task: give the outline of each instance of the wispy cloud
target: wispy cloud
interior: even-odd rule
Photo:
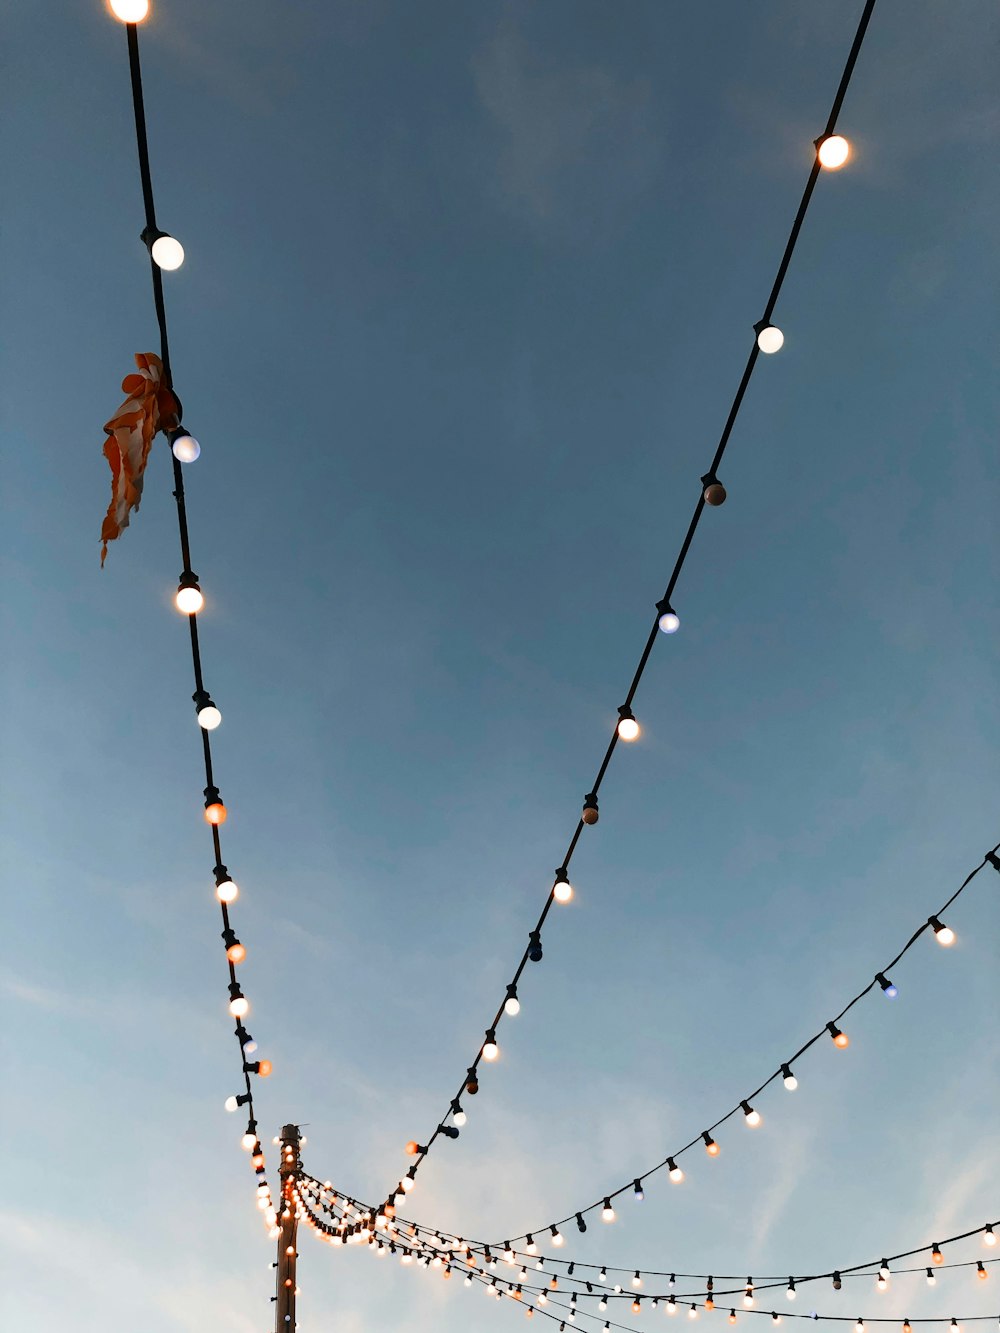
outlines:
[[[652,126],[651,91],[646,79],[625,76],[601,65],[543,60],[508,18],[471,63],[478,97],[495,128],[497,151],[495,178],[497,196],[507,210],[526,221],[548,227],[563,235],[602,229],[653,181],[660,145]]]

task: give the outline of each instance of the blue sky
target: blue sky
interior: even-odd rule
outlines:
[[[444,1109],[501,995],[587,792],[729,405],[851,40],[860,4],[397,3],[210,6],[163,0],[141,34],[158,216],[189,256],[166,284],[177,386],[204,454],[186,473],[207,682],[225,717],[215,744],[255,1036],[276,1067],[258,1102],[263,1130],[308,1121],[307,1167],[358,1195],[381,1196]],[[786,348],[759,365],[724,467],[729,503],[707,514],[675,598],[683,630],[658,644],[635,705],[644,737],[617,756],[574,866],[577,900],[557,915],[460,1140],[437,1147],[412,1198],[413,1214],[448,1229],[497,1236],[562,1215],[655,1162],[744,1095],[855,993],[998,840],[996,277],[994,7],[880,0],[841,120],[855,161],[820,184],[776,312]],[[165,451],[153,455],[142,510],[100,571],[98,535],[109,488],[101,434],[134,352],[155,349],[123,34],[96,0],[15,13],[6,110],[4,435],[3,1050],[8,1171],[0,1227],[10,1315],[32,1328],[258,1333],[270,1324],[270,1251],[225,1096],[237,1089],[185,630],[170,601],[180,563]],[[956,905],[950,954],[923,939],[898,969],[895,1005],[873,996],[851,1015],[849,1052],[815,1051],[794,1097],[770,1091],[756,1137],[729,1128],[717,1163],[695,1159],[681,1190],[658,1181],[615,1228],[592,1228],[576,1257],[652,1267],[790,1272],[857,1262],[997,1217],[1000,882],[991,870]],[[316,1245],[303,1238],[301,1328],[479,1330],[517,1317],[463,1290]],[[815,1308],[838,1315],[996,1313],[995,1281],[897,1279],[888,1295],[823,1292]]]

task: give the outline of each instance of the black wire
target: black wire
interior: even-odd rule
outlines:
[[[157,230],[150,165],[137,28],[136,23],[125,24],[126,31],[137,148],[145,218],[144,238],[150,248]],[[169,390],[173,388],[169,352],[169,345],[161,271],[150,254],[154,306],[160,337],[164,384]],[[179,460],[171,454],[179,536],[184,573],[191,572],[190,546],[182,469]],[[241,1041],[242,1021],[237,1018],[234,1030],[239,1048],[249,1125],[256,1125],[252,1089],[246,1056]],[[190,614],[189,621],[193,671],[197,692],[204,689],[202,667],[196,615]],[[203,755],[207,787],[214,787],[214,782],[210,739],[207,729],[199,728],[202,737]],[[221,841],[217,824],[211,826],[216,867],[222,864]],[[224,931],[231,930],[227,904],[220,903]],[[227,957],[230,984],[238,982],[235,966]]]
[[[812,166],[765,309],[763,323],[769,322],[783,283],[820,170],[818,154]],[[855,67],[876,0],[866,0],[830,113],[824,136],[832,134]],[[723,457],[758,358],[759,350],[755,339],[707,475],[715,475]],[[670,602],[705,507],[703,489],[698,498],[688,529],[671,573],[663,601]],[[626,705],[631,706],[657,637],[657,622],[654,621],[625,699]],[[589,790],[598,793],[618,740],[617,729],[613,734],[595,780]],[[411,1168],[414,1176],[439,1136],[447,1111],[424,1145]],[[568,868],[583,828],[581,820],[560,865]],[[466,1088],[470,1073],[478,1071],[481,1055],[481,1047],[451,1103],[458,1101]],[[533,932],[541,932],[554,898],[551,888],[542,911]],[[517,983],[529,958],[530,941],[515,972],[513,984]],[[502,1001],[487,1030],[497,1028],[505,1015]]]
[[[514,1296],[516,1290],[529,1297],[523,1308],[531,1308],[535,1313],[557,1320],[561,1320],[561,1315],[545,1308],[551,1304],[558,1311],[568,1312],[572,1310],[577,1318],[604,1322],[611,1327],[631,1333],[634,1326],[621,1324],[612,1319],[607,1319],[604,1312],[592,1313],[579,1305],[566,1302],[548,1294],[551,1288],[540,1287],[535,1283],[495,1275],[490,1279],[484,1270],[469,1267],[459,1254],[452,1258],[426,1242],[419,1236],[397,1238],[386,1235],[380,1238],[373,1235],[365,1248],[373,1248],[381,1243],[382,1250],[389,1250],[390,1245],[418,1257],[436,1257],[451,1267],[455,1275],[514,1298],[518,1305],[523,1303]],[[624,1292],[616,1293],[608,1290],[600,1292],[610,1305],[611,1300],[632,1302],[638,1297],[650,1310],[653,1303],[694,1306],[700,1309],[719,1309],[718,1300],[710,1308],[704,1301],[691,1300],[685,1295]],[[297,1189],[296,1196],[309,1220],[321,1234],[340,1236],[342,1244],[346,1242],[346,1235],[330,1228],[313,1212],[307,1197]],[[805,1319],[815,1322],[833,1322],[856,1323],[855,1317],[784,1311],[779,1318]],[[902,1324],[900,1319],[887,1316],[862,1316],[863,1324]],[[934,1324],[949,1323],[952,1316],[906,1319],[909,1324]],[[740,1309],[740,1315],[773,1318],[777,1312],[763,1309]],[[957,1316],[960,1323],[982,1322],[995,1319],[997,1315],[981,1316]],[[939,1242],[945,1244],[976,1234],[983,1228],[978,1228],[974,1231]],[[544,1307],[530,1300],[532,1295],[536,1297],[543,1293],[547,1296]],[[597,1297],[597,1293],[577,1291],[576,1295]],[[867,1266],[872,1267],[876,1261],[871,1261]],[[721,1292],[712,1295],[734,1294]],[[812,1279],[802,1278],[803,1283]],[[839,1270],[843,1273],[852,1270]],[[950,1265],[954,1267],[969,1265]],[[797,1284],[801,1279],[795,1278]],[[319,1182],[312,1180],[318,1186]]]

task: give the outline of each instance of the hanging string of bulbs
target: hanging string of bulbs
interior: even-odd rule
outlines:
[[[175,392],[177,419],[168,435],[171,451],[174,487],[183,567],[175,600],[177,608],[188,620],[195,687],[193,699],[203,752],[205,774],[204,817],[210,828],[214,854],[215,895],[221,909],[222,937],[228,971],[228,1012],[235,1021],[234,1029],[239,1051],[242,1090],[226,1099],[225,1108],[232,1113],[245,1108],[248,1118],[241,1145],[249,1153],[256,1180],[257,1202],[272,1237],[278,1236],[277,1213],[266,1174],[265,1154],[257,1131],[252,1078],[265,1078],[271,1074],[271,1061],[254,1057],[257,1047],[243,1021],[250,1009],[236,970],[246,958],[246,949],[233,929],[232,908],[240,893],[223,860],[220,831],[228,813],[215,781],[210,733],[220,725],[223,717],[205,687],[198,630],[198,615],[204,604],[204,596],[192,566],[182,465],[196,461],[200,454],[200,443],[182,426],[180,401]],[[125,24],[145,223],[141,238],[149,252],[155,312],[160,335],[163,387],[173,390],[162,272],[179,268],[185,255],[181,243],[160,229],[156,221],[146,127],[137,25],[149,12],[148,0],[112,0],[112,12]]]
[[[694,1148],[702,1145],[710,1158],[718,1157],[722,1149],[714,1136],[720,1126],[741,1113],[747,1128],[754,1129],[763,1124],[763,1117],[754,1105],[761,1094],[779,1079],[790,1093],[798,1088],[797,1066],[801,1058],[826,1036],[839,1051],[850,1045],[850,1035],[839,1026],[846,1014],[865,997],[877,990],[889,1000],[897,998],[898,988],[889,975],[923,935],[930,930],[939,945],[947,949],[955,943],[956,933],[942,918],[987,864],[1000,872],[1000,842],[990,850],[942,905],[913,931],[902,947],[863,988],[756,1087],[711,1124],[648,1169],[587,1205],[569,1212],[566,1216],[503,1240],[490,1242],[493,1249],[510,1250],[511,1239],[525,1241],[528,1256],[536,1252],[535,1237],[542,1237],[551,1247],[560,1247],[566,1242],[561,1227],[574,1224],[581,1233],[587,1231],[587,1216],[599,1211],[602,1222],[613,1223],[616,1219],[615,1200],[630,1193],[636,1202],[643,1202],[646,1181],[665,1169],[672,1184],[678,1184],[685,1179],[685,1172],[678,1160]],[[408,1174],[387,1203],[392,1206],[413,1189],[413,1174]],[[405,1149],[412,1155],[427,1151],[412,1141]],[[441,1133],[457,1135],[458,1129],[442,1124]],[[453,1105],[455,1118],[465,1115],[459,1102]]]
[[[667,1315],[676,1315],[683,1307],[690,1320],[719,1308],[712,1291],[713,1277],[707,1276],[708,1289],[701,1299],[689,1295],[624,1293],[620,1285],[611,1290],[588,1281],[565,1293],[569,1300],[559,1298],[559,1278],[553,1273],[545,1285],[529,1282],[526,1269],[510,1279],[486,1271],[497,1266],[496,1256],[480,1264],[475,1261],[483,1249],[463,1241],[450,1246],[447,1238],[409,1222],[400,1234],[401,1219],[383,1219],[386,1233],[380,1236],[375,1222],[359,1231],[345,1223],[350,1203],[341,1195],[336,1204],[323,1199],[325,1185],[303,1174],[294,1181],[293,1196],[298,1215],[320,1238],[334,1245],[363,1240],[377,1257],[397,1256],[405,1266],[416,1261],[421,1267],[439,1269],[443,1278],[461,1275],[467,1288],[477,1283],[498,1300],[505,1296],[522,1304],[527,1317],[542,1315],[560,1322],[560,1328],[579,1319],[603,1324],[604,1329],[633,1327],[605,1317],[611,1301],[627,1301],[633,1316],[663,1308]],[[770,1319],[772,1326],[780,1325],[783,1317],[828,1322],[854,1323],[855,1333],[864,1333],[868,1324],[901,1324],[901,1333],[910,1333],[914,1324],[944,1324],[961,1333],[962,1324],[996,1320],[997,1316],[935,1317],[900,1320],[883,1316],[851,1317],[814,1312],[780,1314],[744,1305],[743,1313]],[[941,1244],[952,1244],[976,1234],[993,1235],[991,1226],[977,1229],[879,1261],[879,1280],[888,1286],[889,1263],[930,1249],[943,1262]],[[832,1277],[839,1291],[843,1274],[860,1276],[859,1269],[874,1267],[875,1260],[822,1275],[788,1279],[789,1283],[814,1281],[821,1276]],[[341,1219],[336,1227],[326,1223],[314,1210],[317,1205]],[[726,1321],[732,1325],[738,1321],[736,1306],[730,1306]],[[593,1311],[587,1308],[587,1298],[596,1303]],[[978,1260],[980,1273],[986,1271]]]
[[[495,1062],[500,1054],[497,1031],[505,1017],[514,1017],[520,1010],[519,983],[528,964],[543,960],[542,931],[553,904],[567,904],[574,894],[568,870],[584,828],[597,824],[599,816],[598,794],[619,741],[630,743],[640,736],[640,725],[631,708],[658,636],[676,633],[681,622],[671,600],[706,506],[715,508],[726,502],[727,490],[718,476],[722,460],[759,355],[778,353],[784,342],[784,334],[771,320],[820,171],[843,168],[850,156],[850,142],[834,131],[876,1],[866,0],[824,131],[815,142],[814,159],[763,314],[753,327],[754,336],[747,362],[709,468],[701,478],[696,505],[662,599],[656,604],[656,614],[603,758],[583,802],[582,811],[512,979],[447,1110],[425,1142],[411,1141],[406,1147],[415,1160],[393,1192],[396,1197],[412,1189],[419,1168],[440,1137],[455,1139],[468,1118],[460,1099],[479,1093],[481,1064]]]
[[[784,1287],[787,1299],[794,1301],[798,1287],[829,1279],[835,1290],[840,1290],[844,1278],[875,1277],[878,1292],[888,1290],[890,1276],[926,1272],[928,1284],[936,1285],[937,1273],[956,1268],[974,1268],[977,1279],[986,1280],[988,1268],[1000,1259],[944,1263],[944,1248],[978,1235],[986,1249],[996,1248],[998,1222],[988,1223],[937,1241],[873,1260],[816,1273],[743,1277],[737,1273],[696,1273],[583,1263],[526,1251],[517,1251],[509,1244],[500,1250],[483,1241],[469,1239],[395,1215],[389,1217],[303,1172],[298,1175],[298,1190],[336,1221],[336,1226],[320,1228],[343,1243],[360,1242],[376,1245],[398,1237],[402,1243],[418,1243],[436,1255],[478,1257],[482,1268],[519,1268],[518,1282],[526,1283],[529,1266],[538,1273],[548,1274],[550,1287],[562,1281],[609,1298],[630,1296],[622,1283],[608,1283],[609,1274],[630,1274],[630,1287],[640,1289],[650,1280],[667,1279],[667,1290],[653,1293],[660,1300],[687,1300],[702,1297],[713,1303],[718,1296],[739,1295],[746,1310],[756,1306],[757,1293]],[[920,1255],[928,1256],[931,1264],[890,1270],[890,1265]],[[697,1281],[699,1285],[690,1291],[675,1291],[679,1279]],[[733,1288],[719,1290],[717,1282],[738,1284]]]

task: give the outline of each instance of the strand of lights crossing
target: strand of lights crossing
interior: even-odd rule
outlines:
[[[497,1032],[505,1017],[513,1017],[520,1011],[519,983],[528,964],[542,961],[542,931],[553,903],[569,903],[574,893],[568,870],[583,830],[599,821],[599,792],[619,741],[636,741],[641,729],[632,710],[638,688],[660,632],[670,636],[681,624],[673,605],[674,591],[706,507],[715,508],[723,504],[728,494],[719,476],[720,467],[759,355],[776,353],[784,343],[784,333],[772,323],[772,317],[802,225],[820,172],[844,167],[850,156],[850,144],[834,131],[876,1],[866,0],[823,133],[817,138],[809,175],[761,318],[753,326],[753,337],[746,365],[710,465],[700,480],[694,511],[661,600],[656,605],[656,613],[598,771],[585,796],[582,811],[509,985],[447,1110],[424,1142],[411,1141],[408,1148],[415,1160],[397,1186],[396,1197],[413,1187],[418,1169],[440,1137],[456,1138],[467,1116],[461,1098],[479,1093],[481,1064],[496,1061],[500,1051]]]
[[[898,952],[838,1012],[783,1061],[758,1086],[737,1100],[735,1105],[706,1128],[662,1158],[659,1162],[583,1207],[570,1211],[565,1217],[490,1243],[496,1250],[510,1246],[511,1240],[524,1241],[529,1256],[538,1238],[551,1247],[561,1247],[565,1242],[564,1227],[575,1228],[582,1233],[588,1229],[588,1217],[597,1213],[605,1225],[616,1221],[615,1201],[624,1196],[642,1203],[649,1178],[665,1170],[671,1183],[678,1184],[686,1178],[679,1160],[696,1148],[703,1147],[710,1158],[718,1157],[722,1149],[714,1134],[724,1124],[738,1115],[749,1129],[758,1129],[764,1121],[758,1108],[760,1096],[779,1080],[790,1093],[797,1089],[799,1062],[804,1055],[827,1037],[839,1051],[850,1045],[849,1035],[840,1025],[845,1017],[864,997],[876,992],[893,1001],[898,995],[898,986],[890,977],[904,957],[928,931],[939,945],[947,949],[955,943],[955,931],[943,919],[980,872],[989,865],[1000,873],[1000,843],[990,849],[945,902],[913,931]],[[413,1168],[387,1202],[392,1206],[413,1189]],[[413,1156],[427,1151],[418,1144],[410,1141],[405,1148]],[[456,1136],[459,1128],[441,1124],[439,1132]],[[454,1115],[464,1116],[460,1102]]]
[[[522,1303],[527,1315],[538,1314],[575,1324],[579,1319],[603,1324],[603,1328],[632,1328],[605,1317],[612,1301],[627,1302],[633,1316],[663,1308],[669,1316],[683,1309],[691,1319],[703,1311],[723,1310],[710,1289],[701,1300],[687,1295],[649,1295],[645,1293],[601,1290],[588,1282],[586,1293],[581,1289],[561,1291],[555,1274],[544,1287],[527,1281],[525,1270],[513,1278],[487,1273],[487,1265],[476,1264],[473,1247],[443,1247],[436,1232],[430,1241],[412,1223],[398,1239],[388,1232],[380,1237],[375,1228],[347,1236],[318,1217],[309,1196],[324,1188],[307,1176],[296,1181],[295,1200],[299,1215],[322,1239],[335,1245],[364,1240],[377,1257],[397,1256],[405,1266],[416,1261],[421,1267],[438,1269],[445,1279],[460,1275],[466,1287],[477,1283],[498,1299],[505,1296]],[[783,1317],[821,1322],[855,1323],[855,1333],[864,1333],[867,1324],[896,1324],[906,1333],[915,1324],[943,1324],[960,1330],[963,1324],[993,1321],[998,1316],[938,1317],[899,1320],[893,1317],[824,1315],[817,1312],[802,1313],[751,1308],[740,1312],[771,1320],[772,1325],[781,1324]],[[738,1322],[736,1306],[729,1306],[727,1323]],[[978,1233],[972,1231],[940,1243],[948,1244]],[[879,1261],[880,1272],[886,1269],[889,1259]],[[587,1308],[589,1298],[595,1303],[593,1310]],[[914,1254],[931,1247],[924,1247],[907,1253]],[[874,1267],[873,1261],[859,1267]],[[805,1282],[816,1278],[793,1279]]]
[[[278,1235],[277,1212],[266,1176],[265,1154],[257,1131],[252,1078],[269,1076],[271,1061],[254,1057],[257,1047],[244,1023],[250,1007],[237,973],[248,952],[233,929],[233,905],[240,893],[223,860],[220,831],[228,812],[215,781],[210,735],[219,725],[223,717],[205,687],[198,630],[198,617],[205,600],[192,567],[182,464],[195,461],[201,452],[197,440],[182,426],[179,399],[177,421],[168,436],[171,448],[174,489],[183,567],[175,600],[189,627],[195,688],[193,698],[203,754],[206,783],[204,791],[204,817],[210,828],[214,854],[215,895],[221,909],[222,937],[228,971],[228,1012],[234,1020],[240,1063],[240,1090],[225,1101],[227,1111],[245,1110],[248,1118],[241,1145],[249,1154],[256,1179],[257,1203],[272,1236]],[[110,0],[113,13],[125,23],[145,225],[141,237],[149,252],[155,313],[159,330],[164,387],[173,391],[162,273],[179,267],[184,256],[182,244],[158,228],[155,215],[136,24],[148,15],[148,0]]]
[[[396,1236],[409,1243],[420,1245],[433,1254],[477,1256],[483,1269],[518,1268],[517,1281],[526,1284],[530,1269],[561,1281],[613,1298],[633,1297],[622,1283],[608,1283],[609,1274],[623,1273],[633,1289],[645,1288],[646,1283],[666,1279],[665,1290],[650,1292],[659,1299],[685,1301],[702,1297],[716,1301],[723,1296],[740,1295],[743,1308],[755,1308],[756,1293],[783,1288],[788,1299],[793,1299],[797,1287],[828,1279],[837,1291],[845,1278],[874,1278],[877,1291],[887,1290],[891,1276],[924,1272],[933,1286],[939,1273],[958,1268],[973,1268],[976,1279],[985,1280],[990,1266],[1000,1262],[1000,1258],[945,1263],[944,1249],[977,1236],[987,1250],[996,1248],[996,1221],[907,1250],[858,1264],[808,1274],[747,1276],[737,1273],[696,1273],[585,1263],[516,1250],[511,1245],[501,1248],[426,1226],[393,1213],[390,1217],[302,1172],[296,1185],[301,1193],[337,1221],[334,1228],[321,1227],[344,1243],[353,1241],[373,1243]],[[922,1255],[931,1261],[906,1268],[892,1267],[900,1261]],[[700,1285],[689,1291],[676,1291],[678,1280],[694,1280]],[[738,1284],[727,1290],[717,1288],[717,1282]]]

